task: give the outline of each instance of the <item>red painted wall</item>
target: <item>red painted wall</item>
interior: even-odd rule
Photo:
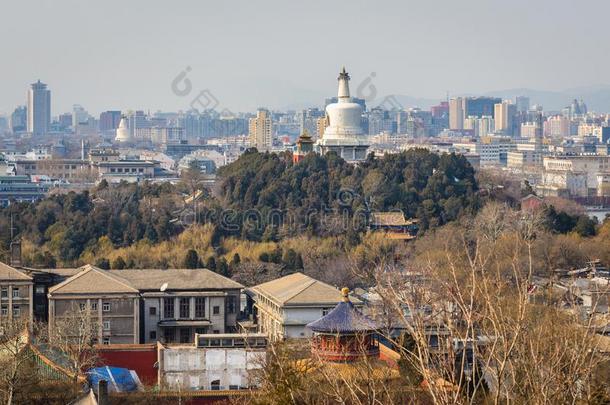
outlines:
[[[109,345],[108,346],[98,347],[100,360],[100,365],[105,366],[112,366],[126,368],[135,371],[144,385],[156,385],[158,376],[155,364],[157,361],[157,350],[156,345],[144,345],[124,347]]]

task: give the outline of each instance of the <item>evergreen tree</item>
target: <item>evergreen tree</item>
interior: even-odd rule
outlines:
[[[121,270],[126,268],[126,263],[122,257],[120,256],[118,256],[112,263],[111,267],[114,269]]]
[[[209,270],[216,272],[217,268],[216,260],[215,260],[214,256],[210,256],[207,260],[206,265],[205,267]]]
[[[104,270],[109,270],[110,268],[110,261],[106,258],[99,258],[95,263],[95,267],[97,267]]]
[[[184,267],[187,269],[194,269],[198,268],[199,264],[199,257],[197,253],[194,249],[189,249],[186,254],[184,261]]]
[[[230,277],[230,271],[229,266],[226,259],[223,257],[219,259],[217,266],[217,273],[218,273],[226,277]]]
[[[282,264],[284,264],[288,270],[294,270],[298,268],[297,265],[297,253],[292,249],[288,249],[284,254],[282,258]]]
[[[235,253],[233,256],[233,257],[230,264],[231,264],[232,267],[235,267],[239,265],[241,261],[241,259],[238,253]]]

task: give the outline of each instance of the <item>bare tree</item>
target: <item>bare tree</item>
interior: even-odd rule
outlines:
[[[82,377],[84,371],[98,364],[99,359],[96,347],[100,330],[97,318],[93,316],[91,310],[87,308],[83,309],[74,307],[60,317],[56,317],[49,329],[49,333],[47,337],[49,349],[55,351],[65,359],[63,363],[71,377],[74,389],[78,389],[78,384]]]
[[[33,360],[33,353],[27,349],[28,340],[27,323],[20,320],[3,319],[0,325],[0,389],[4,402],[8,405],[12,404],[20,392],[27,391],[28,388],[36,384],[38,380],[35,368],[32,366]]]

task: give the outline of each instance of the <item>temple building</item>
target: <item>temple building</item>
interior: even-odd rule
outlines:
[[[329,104],[326,108],[326,121],[327,125],[324,131],[322,138],[318,140],[317,145],[322,155],[328,152],[334,152],[349,162],[355,163],[366,159],[369,142],[366,135],[363,130],[361,124],[363,110],[361,105],[353,101],[350,95],[349,86],[350,77],[344,67],[338,76],[338,93],[337,102]]]
[[[133,142],[134,140],[127,125],[127,122],[125,117],[123,116],[120,121],[119,126],[116,130],[116,134],[115,141],[117,142],[126,143]]]
[[[352,303],[349,298],[349,288],[342,288],[342,300],[328,314],[317,320],[308,324],[307,328],[313,331],[311,354],[323,361],[340,362],[348,362],[360,360],[367,357],[375,358],[379,356],[379,345],[376,334],[377,326],[373,321],[361,313]]]
[[[305,156],[313,151],[314,142],[312,138],[306,130],[298,137],[296,144],[296,148],[293,154],[293,163],[297,163],[302,160]]]

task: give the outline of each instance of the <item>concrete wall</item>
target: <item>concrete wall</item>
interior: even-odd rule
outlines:
[[[218,389],[233,389],[246,388],[251,385],[249,372],[261,367],[262,358],[265,354],[265,350],[254,350],[239,348],[206,349],[189,347],[168,347],[160,349],[159,362],[159,383],[163,388],[176,390],[178,387],[183,390],[212,390],[212,381],[219,381]]]

